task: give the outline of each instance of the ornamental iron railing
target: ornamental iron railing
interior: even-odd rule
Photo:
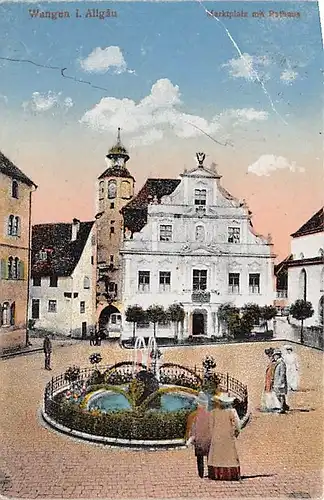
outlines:
[[[203,381],[205,372],[203,368],[195,367],[191,368],[171,363],[164,363],[160,368],[160,383],[186,387],[198,390]],[[88,367],[80,369],[78,376],[73,383],[85,383],[95,372],[106,373],[107,378],[106,383],[113,385],[122,385],[130,382],[134,376],[134,367],[132,362],[123,362],[113,365],[97,365],[93,367]],[[235,398],[234,405],[238,413],[241,419],[247,414],[248,404],[248,387],[227,373],[214,372],[219,381],[219,387],[221,391],[230,394]],[[60,403],[55,400],[55,396],[71,387],[71,382],[65,379],[64,373],[50,379],[52,380],[45,385],[44,398],[44,407],[46,414],[55,418],[59,413]],[[139,368],[145,369],[144,365],[139,364]]]

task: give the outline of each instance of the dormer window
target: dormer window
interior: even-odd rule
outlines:
[[[160,241],[172,241],[172,225],[160,225]]]
[[[228,243],[240,244],[240,228],[238,227],[229,227],[228,230]]]
[[[12,198],[18,199],[19,195],[18,197],[18,182],[15,180],[13,180],[12,183]]]
[[[207,193],[206,189],[195,189],[194,194],[194,204],[200,206],[204,206],[206,205]]]

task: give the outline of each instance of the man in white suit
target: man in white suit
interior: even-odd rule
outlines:
[[[286,402],[286,396],[288,391],[287,380],[287,374],[286,365],[282,357],[282,352],[278,349],[274,349],[273,356],[274,363],[273,384],[273,389],[280,403],[281,407],[279,413],[285,414],[289,409],[289,407]]]

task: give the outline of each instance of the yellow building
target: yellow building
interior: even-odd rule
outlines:
[[[29,287],[28,283],[30,250],[31,218],[31,207],[32,193],[37,187],[29,178],[6,157],[0,151],[0,218],[1,222],[0,241],[0,262],[1,266],[0,273],[0,351],[3,352],[24,346],[27,341],[26,332],[27,310]]]
[[[109,151],[106,157],[108,168],[98,177],[97,192],[97,200],[98,212],[96,216],[97,234],[97,321],[100,328],[118,331],[118,325],[122,308],[121,298],[122,288],[121,284],[122,274],[120,255],[120,249],[122,244],[124,231],[121,209],[133,198],[135,180],[126,167],[126,163],[129,159],[128,152],[122,144],[120,137],[120,129],[118,129],[117,143]]]

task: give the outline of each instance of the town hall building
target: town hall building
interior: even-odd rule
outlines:
[[[184,331],[186,335],[222,336],[222,332],[217,313],[220,305],[229,302],[239,307],[252,302],[261,306],[273,304],[274,298],[273,270],[275,257],[271,237],[265,238],[255,233],[251,220],[251,214],[246,204],[233,197],[221,184],[221,177],[213,164],[208,168],[204,165],[205,157],[204,153],[197,153],[198,166],[189,171],[185,171],[176,179],[148,179],[136,196],[121,209],[124,219],[125,235],[121,252],[123,263],[122,291],[124,312],[128,306],[138,305],[145,309],[152,305],[161,305],[166,309],[172,304],[181,304],[185,312]],[[172,329],[162,325],[157,325],[157,336],[172,336]],[[137,335],[148,336],[152,334],[152,327],[144,323],[137,331]],[[132,325],[123,320],[123,338],[132,337]]]

